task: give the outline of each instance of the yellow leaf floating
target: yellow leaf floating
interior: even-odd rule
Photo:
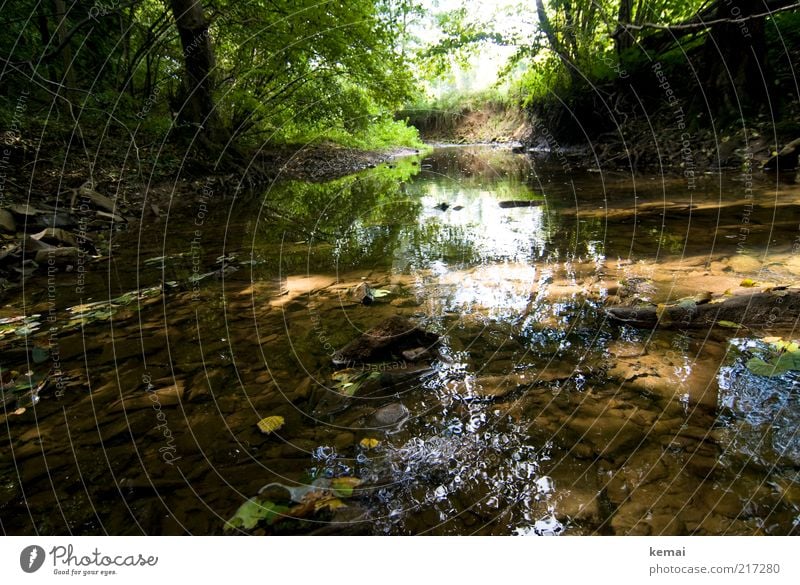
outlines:
[[[315,511],[319,511],[326,508],[331,511],[335,511],[335,510],[343,507],[347,507],[345,503],[338,498],[334,497],[328,497],[314,503],[314,507]]]
[[[284,425],[285,421],[282,416],[270,416],[261,420],[257,423],[258,429],[264,434],[269,434],[280,429]]]
[[[368,450],[373,449],[379,445],[380,441],[374,438],[364,438],[359,442],[360,446]]]
[[[741,287],[753,287],[757,286],[758,283],[751,279],[747,278],[743,280],[742,280],[740,284]]]

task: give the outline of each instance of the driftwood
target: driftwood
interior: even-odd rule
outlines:
[[[764,170],[792,171],[797,168],[798,158],[800,154],[800,139],[797,139],[784,146],[782,150],[768,160],[763,166]]]
[[[510,200],[498,202],[501,208],[510,208],[533,207],[540,206],[544,204],[544,200]]]
[[[611,307],[605,311],[612,322],[640,328],[668,327],[677,328],[708,328],[723,322],[723,326],[739,325],[765,328],[783,326],[794,326],[800,318],[800,290],[783,287],[747,295],[735,296],[719,302],[700,301],[702,302],[684,301],[673,305],[621,307]]]

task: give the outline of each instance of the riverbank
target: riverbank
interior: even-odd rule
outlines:
[[[603,132],[579,141],[573,140],[554,130],[545,122],[533,120],[530,133],[523,141],[523,151],[566,167],[611,171],[642,172],[660,172],[692,178],[697,175],[723,170],[741,169],[754,172],[761,171],[767,161],[789,141],[790,137],[776,139],[774,130],[762,125],[749,125],[738,128],[717,129],[697,128],[689,130],[687,124],[656,119],[646,121],[633,121],[621,125],[614,130]]]

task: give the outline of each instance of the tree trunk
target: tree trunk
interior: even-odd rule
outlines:
[[[552,50],[561,60],[565,66],[574,86],[579,79],[576,65],[569,56],[564,46],[559,40],[555,31],[548,17],[542,0],[536,0],[537,14],[539,22],[539,28],[545,35]]]
[[[42,51],[45,52],[49,50],[51,41],[51,34],[49,29],[47,17],[44,10],[44,5],[40,2],[37,7],[37,22],[41,39]],[[53,70],[48,61],[43,64],[46,68],[48,79],[52,82],[57,82],[53,73]]]
[[[213,73],[215,65],[214,53],[209,34],[209,25],[203,13],[201,1],[197,0],[170,0],[170,4],[182,44],[185,68],[183,101],[178,119],[194,127],[202,141],[210,141],[217,144],[224,140],[216,112],[213,97]]]
[[[714,111],[726,116],[735,117],[754,114],[768,103],[768,89],[765,85],[769,78],[764,70],[766,46],[764,34],[764,18],[760,18],[737,22],[727,22],[714,25],[705,41],[704,60],[706,96]],[[763,12],[763,0],[735,0],[731,3],[718,1],[716,19],[739,19]]]
[[[63,70],[61,78],[61,83],[65,88],[62,94],[70,103],[65,104],[66,108],[70,108],[72,103],[72,92],[69,90],[75,88],[75,76],[72,67],[72,54],[70,44],[65,42],[67,33],[66,12],[66,8],[64,0],[54,0],[55,13],[55,17],[57,24],[55,35],[57,41],[60,45],[64,45],[61,51]]]
[[[632,13],[632,6],[633,0],[620,0],[618,19],[619,25],[613,35],[617,55],[621,56],[623,52],[632,46],[633,39],[630,32],[623,25],[631,23]]]

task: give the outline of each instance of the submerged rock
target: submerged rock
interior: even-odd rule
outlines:
[[[81,254],[80,250],[75,247],[62,247],[36,251],[35,261],[40,265],[44,264],[58,266],[65,266],[77,264]]]
[[[358,284],[353,290],[352,295],[353,299],[358,302],[365,305],[371,305],[374,301],[374,295],[373,291],[369,285],[365,282]]]
[[[403,351],[421,348],[429,348],[437,344],[439,339],[438,335],[424,331],[403,317],[399,316],[394,316],[367,331],[335,353],[333,359],[334,365],[340,365],[383,362],[400,359]]]
[[[401,403],[393,403],[379,409],[370,417],[369,426],[382,427],[387,427],[397,425],[407,419],[410,414],[409,410]]]
[[[16,223],[12,214],[8,210],[4,209],[0,209],[0,231],[12,234],[16,232]]]
[[[402,357],[407,360],[413,362],[418,361],[422,359],[430,357],[430,353],[427,348],[420,347],[402,351]]]

